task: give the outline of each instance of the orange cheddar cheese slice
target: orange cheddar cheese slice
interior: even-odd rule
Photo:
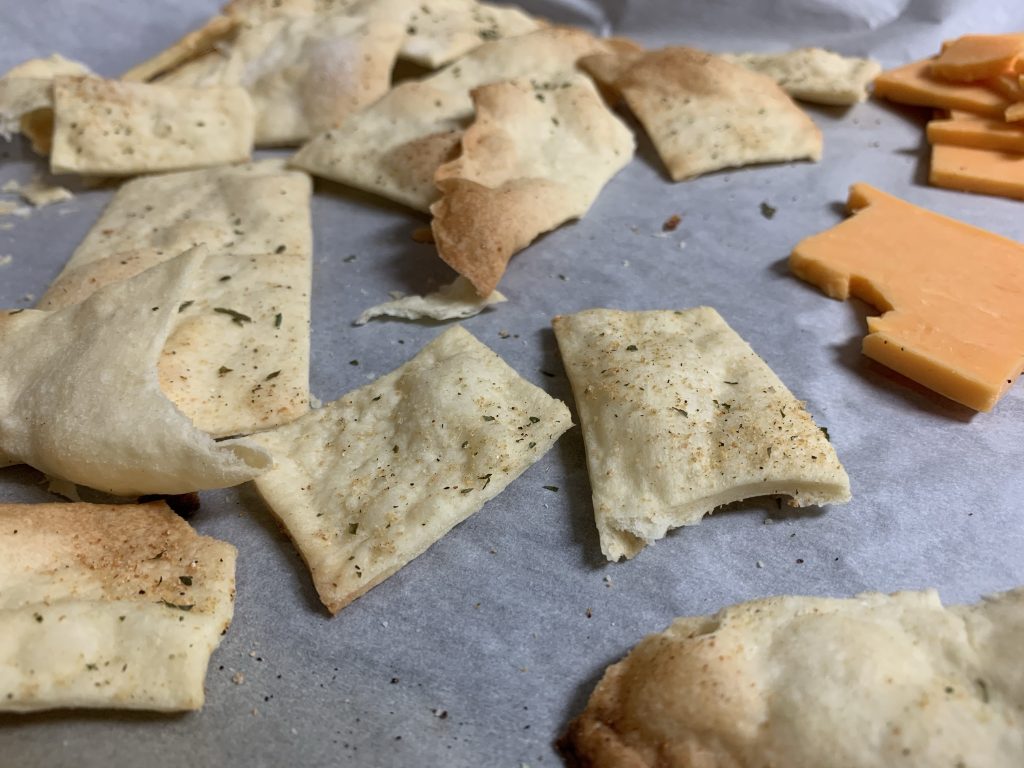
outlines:
[[[791,271],[840,301],[853,295],[874,305],[883,315],[868,319],[868,331],[861,348],[865,355],[951,399],[979,411],[989,411],[1024,369],[1024,246],[991,233],[923,209],[863,184],[855,184],[850,191],[847,208],[855,215],[835,227],[798,243],[790,258]]]
[[[939,78],[956,82],[970,82],[996,77],[1012,68],[1018,59],[1024,52],[1024,35],[1000,35],[984,34],[982,35],[967,35],[944,44],[941,53],[932,62],[929,68],[930,73]]]
[[[1014,72],[1008,72],[1000,75],[994,78],[984,81],[984,85],[1001,95],[1012,102],[1020,101],[1024,100],[1024,89],[1021,85],[1021,77]]]
[[[1007,197],[1024,200],[1024,155],[970,147],[934,144],[932,150],[929,180],[932,185],[955,190]]]
[[[880,74],[873,82],[873,92],[875,96],[904,104],[950,110],[956,109],[969,111],[1002,119],[1005,111],[1010,102],[997,92],[983,85],[948,83],[934,77],[927,72],[932,59],[924,59]]]
[[[1004,121],[990,119],[961,112],[954,111],[948,119],[938,119],[930,121],[927,125],[927,138],[930,144],[944,144],[1013,153],[1024,153],[1024,125],[1009,124]]]

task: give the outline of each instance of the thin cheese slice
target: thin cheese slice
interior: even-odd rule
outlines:
[[[929,182],[935,186],[957,190],[1024,200],[1024,156],[1017,151],[1008,153],[981,148],[935,144],[932,148]]]
[[[475,512],[547,452],[572,422],[567,407],[520,377],[494,353],[459,326],[444,332],[401,368],[288,425],[251,438],[274,455],[276,465],[256,486],[288,530],[307,563],[322,601],[333,614],[394,573]]]
[[[995,91],[982,85],[957,84],[942,81],[928,73],[932,59],[924,59],[884,72],[874,80],[873,91],[875,96],[899,103],[943,109],[961,109],[1001,119],[1009,101]]]
[[[1004,121],[988,119],[978,116],[964,117],[962,112],[948,119],[932,120],[927,124],[927,136],[929,143],[935,145],[942,144],[1013,153],[1024,153],[1024,126],[1009,125]]]
[[[990,411],[1024,368],[1024,246],[993,234],[917,207],[865,184],[856,184],[851,188],[847,208],[856,215],[831,229],[798,243],[789,262],[794,274],[819,286],[828,296],[845,301],[851,294],[872,304],[885,314],[868,319],[869,334],[863,341],[864,354],[947,397],[976,410]]]
[[[680,312],[662,311],[640,312],[594,309],[554,319],[553,326],[573,389],[582,426],[602,552],[610,561],[631,558],[673,528],[696,524],[720,506],[751,497],[775,494],[791,496],[793,506],[842,502],[850,499],[849,481],[829,441],[800,402],[714,309],[702,307]]]
[[[929,72],[940,79],[957,82],[970,82],[997,77],[1011,68],[1024,51],[1024,35],[967,35],[944,44],[941,53],[930,63]]]
[[[204,702],[204,681],[209,659],[231,621],[233,611],[236,549],[230,544],[198,534],[162,502],[143,505],[56,504],[0,504],[0,711],[21,712],[70,707],[120,708],[171,711],[199,709]]]
[[[1014,102],[1024,100],[1024,88],[1021,87],[1020,78],[1015,72],[1011,72],[1001,74],[996,77],[984,82],[985,85],[1003,96],[1009,100]]]

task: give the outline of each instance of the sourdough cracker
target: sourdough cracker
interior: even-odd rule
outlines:
[[[571,725],[560,746],[578,764],[601,768],[656,765],[671,768],[700,766],[816,768],[827,765],[861,768],[976,766],[1010,768],[1024,764],[1024,646],[1024,589],[1015,589],[969,605],[944,607],[935,591],[859,595],[851,599],[781,596],[731,606],[712,616],[681,617],[662,633],[644,638],[623,661],[608,667],[584,711]]]
[[[802,48],[780,53],[769,54],[749,53],[724,54],[722,58],[769,77],[794,99],[827,105],[849,106],[866,100],[868,86],[881,71],[881,65],[876,61],[866,58],[848,57],[820,48]]]
[[[242,88],[182,88],[151,84],[118,82],[91,77],[57,76],[53,84],[54,106],[53,145],[50,158],[51,172],[105,175],[126,175],[218,165],[246,160],[252,151],[254,122],[253,107],[248,95]]]
[[[257,481],[257,488],[288,531],[310,569],[321,600],[333,614],[393,574],[476,511],[540,458],[572,423],[566,406],[526,381],[463,328],[456,326],[437,337],[404,366],[287,425],[251,438],[274,456],[276,466]]]
[[[127,708],[169,712],[202,708],[204,680],[210,656],[233,619],[236,549],[228,543],[199,535],[162,502],[143,505],[51,504],[0,504],[0,612],[5,626],[0,641],[0,711],[21,712],[73,707]]]
[[[752,164],[807,159],[819,161],[822,151],[822,135],[813,122],[772,79],[717,56],[690,48],[676,47],[642,54],[628,53],[619,62],[604,58],[583,61],[584,68],[622,96],[647,132],[675,182],[716,170]]]
[[[631,160],[635,148],[632,133],[606,106],[590,82],[583,74],[553,79],[496,83],[472,91],[476,117],[462,135],[460,156],[437,169],[435,179],[443,198],[431,206],[433,235],[441,258],[472,283],[482,297],[494,291],[512,255],[544,232],[585,214],[609,179]]]
[[[103,287],[83,302],[57,311],[19,310],[0,312],[0,409],[0,465],[24,462],[50,475],[115,495],[176,494],[234,485],[249,480],[271,464],[269,455],[245,440],[216,442],[195,427],[161,392],[157,372],[158,360],[181,304],[186,301],[206,254],[200,247],[125,281]]]
[[[453,283],[443,286],[439,290],[424,296],[416,295],[400,297],[388,302],[373,306],[364,311],[353,324],[364,325],[374,318],[383,317],[411,320],[426,319],[440,321],[455,319],[464,319],[478,314],[491,305],[507,302],[506,297],[496,290],[484,297],[478,295],[470,282],[466,278],[459,276]]]
[[[531,79],[544,83],[576,72],[576,62],[584,56],[611,50],[601,41],[578,29],[552,28],[485,44],[433,75],[422,80],[401,83],[373,105],[349,118],[339,128],[324,132],[302,147],[292,160],[293,165],[310,172],[390,199],[425,212],[440,196],[433,177],[439,166],[456,156],[462,130],[473,115],[472,89],[485,84],[510,79]]]
[[[751,497],[776,494],[790,496],[793,507],[845,502],[850,498],[849,480],[825,434],[782,382],[712,308],[702,307],[683,311],[627,312],[597,308],[553,319],[554,330],[576,400],[585,442],[596,519],[603,554],[610,560],[629,559],[673,528],[697,523],[720,506]]]

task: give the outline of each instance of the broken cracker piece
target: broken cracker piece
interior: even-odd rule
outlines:
[[[204,683],[209,659],[231,622],[233,611],[236,550],[231,544],[199,535],[162,502],[142,505],[64,504],[0,504],[0,609],[5,627],[0,645],[0,711],[21,712],[74,707],[141,709],[167,712],[200,709],[204,701]]]
[[[252,441],[274,454],[275,467],[257,481],[257,488],[286,528],[309,567],[322,602],[333,614],[398,570],[479,509],[542,456],[572,423],[567,407],[524,379],[464,329],[458,326],[443,333],[399,369],[286,426],[252,437]]]
[[[364,311],[353,325],[363,325],[375,318],[384,316],[410,320],[430,319],[440,321],[455,319],[464,319],[478,314],[489,306],[507,301],[506,297],[498,291],[494,291],[484,298],[480,297],[467,279],[461,276],[453,282],[426,296],[415,295],[395,298],[395,300],[374,306]]]
[[[722,55],[728,60],[771,78],[788,94],[795,99],[821,104],[847,106],[864,101],[867,96],[867,87],[881,71],[881,64],[871,59],[844,56],[821,48],[801,48],[786,52],[770,54],[744,53]]]
[[[825,434],[770,368],[712,308],[702,307],[683,311],[628,312],[598,308],[553,319],[554,330],[576,400],[584,437],[596,519],[603,554],[610,560],[629,559],[673,528],[697,523],[720,506],[754,496],[789,495],[793,506],[841,503],[850,499],[849,480]]]

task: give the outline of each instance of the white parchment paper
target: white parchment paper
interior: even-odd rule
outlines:
[[[920,205],[1018,239],[1024,238],[1021,202],[928,188],[923,126],[928,112],[871,101],[848,110],[808,108],[826,137],[823,162],[747,168],[671,185],[646,139],[635,161],[609,184],[586,219],[550,234],[514,258],[500,287],[510,301],[464,323],[529,380],[573,403],[549,325],[551,316],[598,305],[634,309],[712,305],[751,343],[828,430],[853,482],[854,501],[846,506],[789,514],[770,498],[743,504],[669,536],[627,564],[607,565],[600,556],[579,429],[570,430],[545,459],[412,564],[331,619],[316,599],[307,571],[251,486],[204,495],[194,526],[239,547],[237,615],[209,670],[206,709],[178,717],[76,712],[0,718],[0,766],[52,766],[522,766],[558,764],[551,742],[583,705],[605,666],[677,615],[710,612],[730,603],[778,593],[830,595],[934,586],[947,601],[964,601],[1024,583],[1023,387],[1018,383],[991,414],[974,414],[909,382],[859,354],[867,306],[833,301],[789,274],[785,260],[797,240],[840,222],[848,185],[863,180]],[[770,50],[812,44],[879,58],[887,67],[935,52],[942,40],[970,31],[1024,30],[1024,6],[1013,0],[525,0],[524,7],[554,19],[633,37],[650,46],[679,42],[719,50]],[[326,402],[400,365],[440,331],[438,326],[381,320],[356,329],[351,320],[393,291],[428,293],[454,277],[432,250],[409,237],[426,220],[397,206],[328,183],[316,182],[312,391]],[[55,50],[114,76],[201,23],[218,6],[217,0],[0,0],[0,69]],[[113,193],[85,189],[75,199],[22,217],[0,216],[0,277],[0,307],[30,306],[54,277]],[[0,470],[0,501],[52,501],[40,474],[23,467]],[[0,182],[28,180],[46,169],[21,141],[0,145]],[[675,213],[683,218],[676,232],[662,233],[661,223]],[[761,216],[762,201],[778,209],[772,219]]]

